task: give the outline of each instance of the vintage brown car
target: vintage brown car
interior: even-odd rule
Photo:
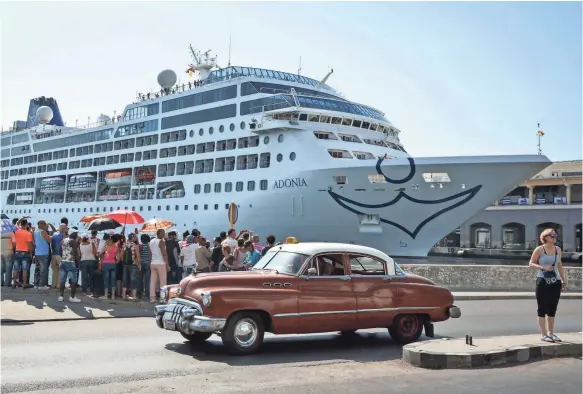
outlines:
[[[262,344],[265,331],[277,334],[297,334],[331,332],[352,333],[359,329],[386,327],[393,339],[402,345],[418,340],[424,328],[427,336],[433,337],[433,323],[461,317],[461,310],[454,305],[454,298],[450,291],[425,278],[405,273],[389,256],[373,248],[349,244],[321,243],[301,243],[275,246],[249,271],[197,274],[184,278],[179,285],[170,285],[161,289],[161,295],[167,303],[155,307],[157,325],[163,329],[177,331],[185,338],[194,343],[205,341],[214,333],[221,336],[223,343],[231,354],[248,354],[256,352]]]

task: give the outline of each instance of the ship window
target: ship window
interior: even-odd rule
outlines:
[[[198,210],[198,206],[196,203],[193,207],[194,210]]]
[[[157,209],[159,212],[161,210],[161,206],[158,206]]]
[[[360,128],[362,124],[362,121],[358,120],[355,119],[353,122],[352,126],[355,127]]]
[[[196,148],[194,144],[190,145],[188,145],[187,148],[187,155],[191,155],[195,153],[195,150]]]
[[[151,206],[148,206],[148,211],[151,211]]]
[[[214,128],[213,127],[209,127],[209,133],[211,136],[214,132]]]
[[[269,140],[269,136],[265,136],[263,142],[264,140],[264,144],[266,145],[269,144],[270,138]]]
[[[143,211],[143,206],[140,206],[139,209],[139,211]]]
[[[215,210],[218,210],[219,205],[217,204],[215,204],[214,207]]]
[[[161,128],[165,129],[206,122],[208,122],[235,117],[236,115],[236,104],[232,104],[223,106],[211,108],[204,110],[187,113],[163,118],[161,122],[162,126]]]
[[[299,116],[299,120],[302,121],[307,121],[307,114],[305,113],[301,113]]]
[[[219,128],[219,132],[223,133],[224,131],[224,125],[220,125]]]
[[[328,152],[329,153],[331,157],[336,158],[347,159],[351,159],[353,158],[350,152],[349,152],[345,150],[335,150],[329,149]]]
[[[204,193],[210,193],[211,191],[211,185],[209,184],[205,184],[204,187]]]
[[[235,129],[235,124],[233,123],[231,123],[229,127],[230,127],[230,131],[234,131]],[[245,128],[245,122],[241,122],[241,129],[244,130]]]
[[[266,180],[261,180],[260,183],[260,189],[263,190],[267,190],[268,186],[268,181]]]
[[[260,168],[268,168],[270,165],[270,153],[262,153],[260,156]]]
[[[239,192],[243,191],[243,182],[239,181],[236,184],[236,191]]]
[[[219,183],[215,183],[214,186],[214,192],[216,193],[220,193],[221,191],[221,185],[223,184]]]
[[[227,150],[232,150],[237,148],[237,140],[235,139],[230,139],[228,140],[227,141]]]
[[[135,161],[140,161],[142,157],[142,152],[136,152],[135,155]]]
[[[319,117],[321,116],[317,115],[310,114],[309,117],[309,121],[312,122],[319,122]]]
[[[166,207],[167,212],[168,211],[170,210],[170,206],[168,204]]]
[[[341,124],[342,120],[342,118],[336,117],[332,117],[332,121],[330,122],[333,124],[337,124],[335,125]]]
[[[278,138],[278,142],[281,142],[279,143],[283,142],[284,139],[284,135],[283,134],[279,134]]]
[[[208,204],[204,204],[204,210],[208,210]]]
[[[335,183],[339,185],[343,185],[347,183],[347,177],[345,176],[334,176],[332,177]]]
[[[191,139],[194,135],[194,130],[190,130],[189,135]]]
[[[383,174],[373,174],[372,175],[368,175],[369,182],[372,183],[387,183],[387,181]]]
[[[447,173],[423,173],[422,175],[425,182],[430,183],[446,183],[451,182],[451,180]]]
[[[277,155],[277,161],[280,162],[282,161],[283,157],[281,153]]]
[[[296,159],[296,154],[295,152],[291,152],[289,156],[290,160],[293,161]]]
[[[225,189],[224,189],[226,193],[232,192],[232,183],[230,182],[226,182],[225,185]]]
[[[352,124],[352,119],[348,118],[343,118],[342,123],[343,126],[351,126]]]
[[[194,192],[195,194],[199,194],[201,191],[201,185],[199,184],[195,184],[194,187]]]

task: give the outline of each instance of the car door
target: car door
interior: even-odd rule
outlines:
[[[313,256],[300,277],[298,299],[298,310],[299,314],[298,327],[298,333],[305,333],[339,331],[357,329],[356,306],[356,301],[353,290],[351,280],[346,267],[346,255],[342,253],[327,253]],[[310,268],[316,272],[307,273]]]
[[[397,312],[396,306],[398,294],[398,290],[390,281],[387,271],[387,263],[375,257],[363,254],[350,253],[348,257],[351,281],[353,286],[356,301],[357,317],[359,328],[387,327],[392,321]]]

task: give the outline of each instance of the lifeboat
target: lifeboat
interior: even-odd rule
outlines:
[[[94,191],[96,187],[96,176],[89,174],[81,174],[77,175],[72,175],[69,180],[68,189],[70,191],[75,192]]]
[[[65,189],[65,179],[62,177],[51,177],[49,178],[41,179],[40,192],[46,194],[51,194],[64,193]]]
[[[104,178],[105,183],[111,186],[116,186],[131,185],[132,179],[132,175],[131,171],[128,170],[124,171],[120,171],[110,172],[106,173]]]
[[[138,169],[136,172],[136,180],[140,182],[149,182],[154,181],[156,177],[155,172],[148,168],[149,169]]]

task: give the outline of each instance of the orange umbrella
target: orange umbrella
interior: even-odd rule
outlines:
[[[91,214],[93,215],[88,215],[81,218],[80,221],[82,223],[90,223],[94,220],[102,217],[105,214]]]
[[[157,230],[162,229],[166,230],[174,226],[174,225],[175,224],[168,220],[160,218],[155,218],[145,222],[140,232],[147,233],[155,233]]]
[[[132,224],[139,224],[144,223],[143,217],[138,213],[134,211],[128,210],[118,210],[105,215],[105,216],[114,220],[123,225]]]

